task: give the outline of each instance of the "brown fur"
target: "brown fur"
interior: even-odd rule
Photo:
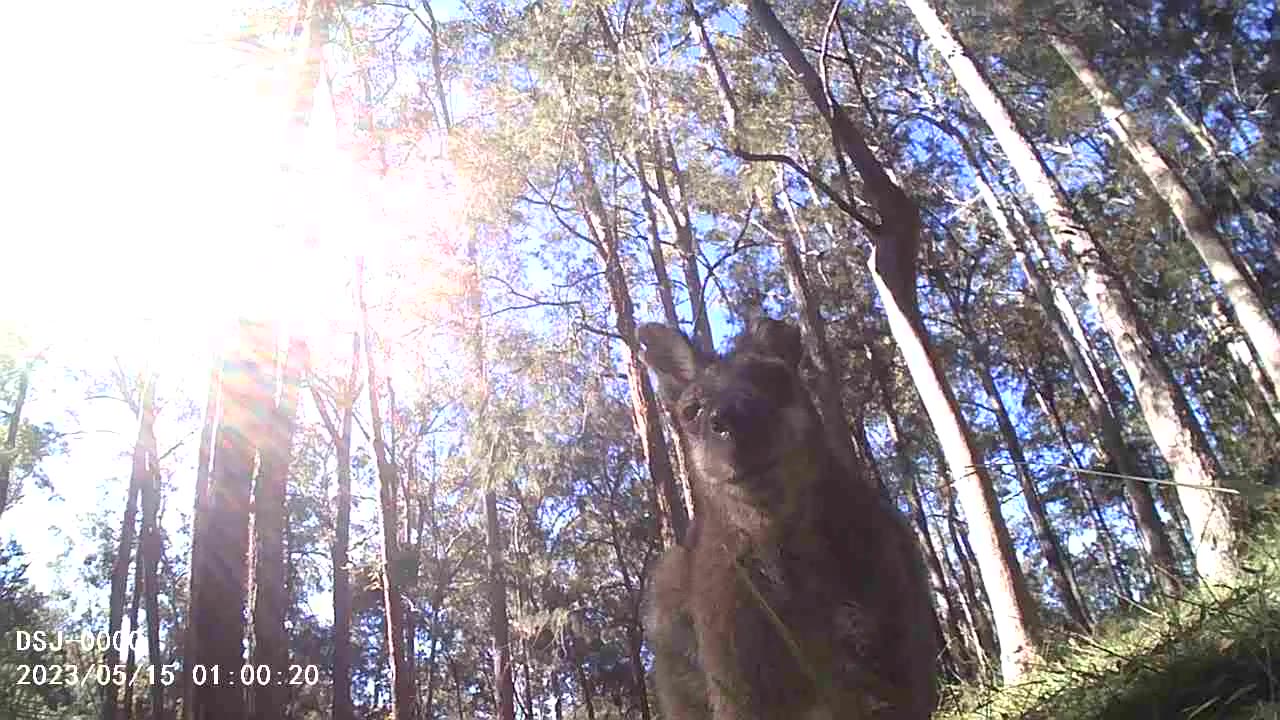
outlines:
[[[657,372],[664,401],[688,437],[697,515],[685,545],[668,550],[652,572],[644,622],[655,653],[656,689],[665,720],[921,720],[936,708],[935,665],[937,650],[925,570],[911,534],[897,511],[877,491],[842,467],[826,444],[818,416],[795,371],[801,355],[799,333],[793,326],[764,318],[754,322],[727,357],[701,356],[681,333],[661,325],[644,325],[640,331],[648,364]]]

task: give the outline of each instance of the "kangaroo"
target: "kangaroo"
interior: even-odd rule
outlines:
[[[638,329],[646,363],[656,373],[661,397],[685,437],[696,515],[684,544],[667,550],[653,569],[645,601],[644,622],[655,656],[655,684],[664,720],[917,720],[928,718],[937,705],[935,670],[938,650],[926,573],[912,534],[896,508],[873,487],[837,461],[797,370],[803,354],[799,329],[787,323],[763,317],[752,321],[725,357],[702,354],[680,330],[649,323]]]

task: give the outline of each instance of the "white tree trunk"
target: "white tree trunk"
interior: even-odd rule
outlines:
[[[1273,387],[1280,388],[1280,330],[1267,314],[1263,301],[1255,286],[1242,271],[1227,239],[1218,232],[1209,214],[1194,198],[1184,182],[1169,166],[1098,72],[1092,67],[1081,48],[1074,41],[1051,34],[1050,42],[1099,106],[1110,129],[1127,149],[1161,198],[1167,203],[1181,227],[1208,267],[1211,275],[1221,286],[1235,312],[1240,325],[1259,356],[1260,364]]]
[[[1022,676],[1038,656],[1039,617],[1017,559],[990,478],[979,461],[973,440],[943,373],[932,355],[918,310],[916,291],[916,259],[920,242],[920,210],[875,156],[861,132],[838,105],[832,105],[822,80],[794,38],[786,31],[766,0],[749,0],[751,18],[771,37],[812,101],[829,124],[836,142],[863,180],[863,194],[875,208],[882,221],[871,233],[873,246],[869,266],[892,331],[942,447],[946,462],[968,517],[980,572],[993,610],[1001,647],[1003,677],[1010,683]]]
[[[1016,557],[1006,524],[999,512],[999,501],[975,451],[973,441],[953,395],[908,310],[901,307],[872,261],[871,272],[889,322],[890,331],[903,356],[910,375],[933,426],[966,516],[982,582],[987,591],[1000,648],[1001,674],[1006,683],[1015,683],[1038,658],[1037,641],[1038,620],[1034,605]]]
[[[927,0],[902,0],[914,15],[996,137],[1031,198],[1042,213],[1053,238],[1065,255],[1072,258],[1081,276],[1083,290],[1095,307],[1128,375],[1153,438],[1172,471],[1178,486],[1178,496],[1191,523],[1197,571],[1208,580],[1221,581],[1232,578],[1235,568],[1236,529],[1227,495],[1222,492],[1222,472],[1164,359],[1159,356],[1118,272],[1106,253],[1070,209],[1066,198],[1029,142],[1018,129],[1008,109]]]

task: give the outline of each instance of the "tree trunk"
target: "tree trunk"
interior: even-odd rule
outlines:
[[[1070,365],[1097,429],[1098,440],[1123,479],[1147,552],[1153,563],[1162,588],[1169,596],[1179,593],[1178,573],[1165,528],[1157,513],[1149,487],[1136,478],[1136,467],[1110,397],[1114,389],[1093,357],[1088,339],[1074,307],[1054,285],[1053,274],[1043,251],[1018,207],[1010,214],[998,199],[986,177],[979,155],[965,135],[949,124],[939,123],[960,146],[973,169],[979,194],[1005,240],[1014,251],[1015,257]]]
[[[205,680],[194,687],[191,718],[198,720],[240,720],[245,717],[244,693],[214,685],[236,675],[243,664],[244,614],[246,595],[250,489],[257,442],[266,435],[264,421],[274,404],[272,400],[275,332],[263,323],[241,320],[239,343],[234,355],[228,359],[222,373],[222,417],[216,436],[203,538],[192,538],[199,552],[192,566],[199,598],[192,606],[191,621],[196,626],[195,654],[187,660],[204,671]]]
[[[969,523],[970,535],[978,550],[975,555],[984,586],[988,595],[1001,648],[1001,673],[1006,683],[1014,683],[1038,658],[1039,627],[1038,613],[1019,566],[1008,529],[999,510],[1000,504],[989,477],[980,463],[968,428],[961,417],[953,394],[930,354],[922,336],[900,307],[893,303],[885,284],[876,273],[875,279],[890,318],[890,329],[902,352],[944,451],[950,473]]]
[[[650,254],[654,269],[656,288],[666,323],[672,327],[679,327],[680,323],[675,305],[673,287],[666,265],[665,254],[662,247],[658,226],[658,216],[651,197],[651,192],[641,193],[641,201],[648,220],[650,247]],[[665,428],[665,437],[675,438],[674,446],[676,465],[673,469],[679,489],[685,515],[690,519],[693,515],[692,491],[686,461],[686,440],[678,424],[671,422],[669,413],[659,412]],[[642,156],[638,151],[635,156],[637,173],[643,180],[645,171]],[[608,22],[601,11],[601,23]]]
[[[354,716],[351,687],[352,650],[350,639],[352,612],[352,595],[348,554],[350,530],[351,500],[351,443],[354,397],[351,397],[343,411],[341,435],[337,444],[338,486],[336,527],[332,552],[334,571],[333,603],[334,613],[334,683],[333,714],[334,720],[352,720]]]
[[[1274,209],[1260,200],[1254,175],[1247,166],[1242,166],[1243,181],[1232,166],[1232,159],[1238,160],[1233,153],[1223,153],[1203,122],[1190,117],[1171,94],[1164,98],[1166,105],[1178,120],[1186,133],[1205,151],[1207,163],[1221,175],[1223,185],[1230,195],[1236,210],[1241,213],[1244,226],[1257,238],[1266,237],[1268,254],[1259,259],[1265,264],[1274,268],[1280,268],[1280,238],[1274,230],[1280,227],[1280,219]],[[1242,263],[1241,270],[1258,286],[1257,277],[1247,263]]]
[[[596,720],[596,716],[594,704],[594,695],[590,678],[587,673],[580,658],[573,656],[574,667],[580,688],[583,694],[583,702],[586,710],[587,720]],[[670,720],[678,720],[674,718]]]
[[[972,533],[980,548],[979,567],[991,601],[1002,648],[1002,674],[1007,682],[1014,682],[1038,656],[1039,619],[1020,569],[989,478],[979,462],[968,427],[961,416],[952,391],[934,359],[920,321],[916,297],[916,256],[920,241],[919,211],[915,204],[888,175],[855,126],[839,106],[832,106],[821,78],[765,0],[749,0],[751,16],[780,49],[789,67],[799,78],[810,99],[829,124],[838,145],[862,177],[865,194],[880,216],[880,223],[873,231],[873,248],[869,264],[875,286],[889,320],[890,331],[900,349],[942,446],[950,472],[965,506]]]
[[[959,572],[951,566],[950,557],[945,548],[939,557],[947,567],[948,575],[956,579],[956,584],[962,591],[961,597],[964,601],[962,608],[968,612],[968,622],[975,636],[974,640],[979,649],[978,657],[983,677],[992,677],[989,659],[999,657],[999,650],[986,604],[982,601],[977,584],[971,571],[968,556],[964,551],[957,522],[954,493],[949,489],[944,491],[946,502],[947,535],[958,564]]]
[[[299,0],[298,13],[294,20],[293,37],[300,38],[305,28],[306,34],[305,43],[295,50],[297,54],[292,75],[293,85],[291,89],[292,103],[290,109],[286,137],[291,146],[287,154],[289,164],[301,159],[301,148],[314,104],[315,88],[323,76],[324,65],[323,46],[327,40],[329,7],[332,0]]]
[[[957,604],[958,598],[950,590],[930,531],[923,494],[920,489],[918,479],[919,472],[914,460],[913,449],[908,446],[908,435],[903,432],[896,406],[889,368],[871,344],[866,344],[865,349],[872,375],[880,391],[881,401],[888,419],[888,429],[895,468],[906,492],[912,524],[922,551],[935,599],[941,599],[945,609],[948,643],[958,663],[962,658],[961,649],[968,645],[960,628],[961,611]],[[970,649],[975,656],[984,651],[979,644]]]
[[[154,410],[155,378],[148,381],[143,403],[143,416],[149,419],[147,431],[143,439],[151,463],[141,489],[141,500],[143,511],[139,546],[138,561],[143,566],[144,598],[147,615],[148,659],[154,670],[158,670],[163,664],[161,654],[159,596],[160,592],[158,567],[163,553],[163,544],[159,521],[159,511],[161,496],[161,481],[158,464],[158,450],[154,433]],[[153,678],[150,684],[150,695],[153,719],[158,720],[164,716],[164,684]],[[136,624],[130,628],[136,633]]]
[[[459,720],[465,720],[466,716],[462,693],[462,688],[457,666],[456,662],[450,657],[448,663],[450,674],[454,682],[454,692],[456,709]]]
[[[1078,631],[1088,634],[1092,629],[1092,622],[1076,580],[1075,575],[1058,535],[1053,528],[1030,467],[1023,452],[1021,442],[993,376],[986,350],[979,341],[972,344],[976,363],[975,371],[988,395],[1020,485],[1030,520],[1038,540],[1052,580],[1072,622]]]
[[[17,441],[21,425],[22,412],[28,390],[30,369],[24,365],[18,377],[17,393],[13,408],[9,416],[9,421],[6,433],[4,452],[0,454],[0,514],[3,514],[9,503],[11,474],[13,464],[16,452]]]
[[[532,659],[529,650],[529,644],[527,638],[522,637],[520,644],[521,650],[524,703],[523,716],[529,720],[538,720],[539,714],[533,684]]]
[[[436,684],[437,662],[441,650],[440,635],[440,606],[444,600],[441,592],[432,597],[432,613],[428,628],[429,638],[427,650],[426,685],[422,710],[422,717],[428,720],[434,719],[434,705]]]
[[[1241,389],[1241,394],[1250,409],[1257,412],[1254,406],[1259,406],[1265,413],[1265,419],[1259,418],[1265,432],[1280,433],[1280,400],[1270,382],[1265,376],[1253,350],[1239,335],[1229,321],[1223,308],[1217,303],[1212,303],[1206,313],[1199,318],[1201,326],[1214,344],[1220,347],[1225,346],[1227,353],[1235,363],[1248,377],[1251,382],[1246,383],[1239,378],[1239,372],[1233,367],[1231,371]]]
[[[553,720],[563,720],[563,712],[562,708],[563,702],[563,693],[558,673],[554,671],[551,674],[551,678],[553,698]]]
[[[656,209],[667,227],[680,256],[692,321],[692,343],[701,351],[709,354],[714,351],[714,341],[705,300],[704,286],[698,264],[698,240],[694,230],[686,175],[682,170],[671,139],[671,129],[667,120],[669,113],[662,105],[658,88],[648,67],[629,63],[630,56],[619,49],[616,36],[604,12],[598,12],[597,17],[607,45],[618,60],[627,65],[648,107],[648,144],[652,158],[652,177],[647,176],[638,162],[637,169],[644,192],[646,210],[654,209],[653,201],[657,201]]]
[[[714,352],[714,342],[705,300],[704,288],[698,264],[698,241],[693,229],[688,200],[688,189],[670,138],[669,127],[654,128],[650,135],[655,159],[653,184],[646,183],[646,187],[659,201],[658,208],[668,227],[680,255],[686,290],[693,326],[691,341],[704,353]],[[675,182],[669,183],[664,162],[668,165]],[[657,117],[660,124],[665,114],[658,112]]]
[[[489,608],[488,621],[493,650],[495,701],[498,720],[515,720],[515,687],[508,610],[506,571],[494,473],[496,456],[500,449],[498,435],[487,431],[486,416],[490,389],[488,379],[483,320],[484,306],[480,282],[481,270],[477,243],[472,237],[466,246],[471,271],[468,279],[467,300],[471,317],[469,325],[471,358],[479,380],[480,399],[473,409],[472,437],[487,456],[480,471],[480,481],[484,489],[486,556],[486,591]]]
[[[1125,598],[1132,599],[1134,595],[1132,586],[1125,568],[1119,560],[1118,543],[1109,525],[1106,521],[1100,504],[1091,486],[1092,478],[1082,472],[1078,479],[1082,494],[1095,524],[1095,531],[1103,548],[1106,561],[1118,588]],[[1073,465],[1080,471],[1088,470],[1075,451],[1065,423],[1045,389],[1027,372],[1027,383],[1034,393],[1041,410],[1052,425],[1061,445],[1071,458]],[[1163,524],[1159,527],[1163,534]],[[1171,553],[1168,560],[1172,561]]]
[[[1193,524],[1197,570],[1209,580],[1227,580],[1235,575],[1236,530],[1231,504],[1221,491],[1222,473],[1163,358],[1157,354],[1125,285],[1105,251],[1075,217],[1061,188],[1052,180],[1045,165],[1026,138],[1019,131],[1009,111],[927,0],[903,0],[953,71],[959,83],[992,130],[1022,182],[1044,216],[1052,236],[1082,274],[1085,293],[1094,304],[1128,374],[1153,437],[1178,481],[1178,494]]]
[[[648,700],[645,672],[642,660],[643,630],[641,619],[642,589],[638,571],[634,572],[629,568],[623,544],[623,531],[613,505],[615,497],[613,479],[606,470],[602,473],[609,488],[603,492],[592,492],[598,497],[603,497],[609,529],[609,539],[618,573],[631,610],[630,617],[625,618],[628,649],[632,673],[632,687],[637,705],[640,709],[642,720],[650,720],[651,710]]]
[[[1204,150],[1208,161],[1222,173],[1224,183],[1236,205],[1253,228],[1255,233],[1266,234],[1270,255],[1264,261],[1273,268],[1280,269],[1280,232],[1280,214],[1275,207],[1268,205],[1259,197],[1256,178],[1247,166],[1241,163],[1241,168],[1248,181],[1247,187],[1238,177],[1229,158],[1240,160],[1232,153],[1224,153],[1203,123],[1193,120],[1172,96],[1165,96],[1166,103],[1184,129]],[[1267,233],[1268,224],[1272,232]],[[1247,266],[1243,269],[1248,272]]]
[[[579,189],[580,205],[587,222],[589,234],[605,265],[605,276],[616,319],[616,328],[623,341],[632,409],[633,423],[642,446],[651,477],[656,486],[665,545],[683,541],[687,528],[685,505],[678,488],[662,426],[662,417],[646,370],[640,359],[640,348],[637,336],[634,307],[620,253],[620,245],[612,224],[608,220],[602,196],[596,183],[592,164],[583,138],[577,136],[575,147],[583,184]]]
[[[335,426],[328,409],[327,401],[322,396],[316,383],[310,383],[311,395],[335,449],[338,490],[336,500],[334,539],[331,549],[334,579],[332,602],[334,610],[334,676],[333,720],[353,720],[354,714],[351,692],[352,649],[350,639],[352,612],[352,593],[350,583],[349,548],[351,505],[351,455],[354,408],[359,394],[360,336],[353,332],[352,337],[350,374],[336,404],[337,411],[341,413],[340,425]]]
[[[121,629],[124,610],[124,595],[127,587],[129,570],[133,556],[133,542],[137,525],[137,506],[140,489],[131,481],[129,487],[125,513],[112,572],[109,602],[109,619],[108,632],[113,638]],[[119,689],[115,684],[109,683],[102,687],[102,706],[101,717],[105,720],[113,720],[117,713],[119,701],[117,696]],[[103,662],[108,669],[114,667],[119,661],[117,648],[113,645],[106,649]],[[135,448],[135,463],[139,452],[141,448]],[[131,625],[131,631],[136,629],[136,625]]]
[[[514,685],[511,660],[510,635],[507,614],[505,571],[500,535],[496,493],[489,489],[485,494],[487,566],[488,582],[487,594],[490,607],[489,628],[494,646],[494,679],[497,691],[498,720],[514,720]]]
[[[135,568],[133,589],[131,594],[129,616],[130,640],[128,646],[125,671],[128,678],[133,678],[137,663],[136,650],[136,640],[143,582],[143,563],[134,563]],[[126,683],[123,692],[122,704],[125,720],[132,720],[135,716],[135,708],[132,683]]]
[[[673,288],[667,268],[665,254],[663,250],[658,226],[659,220],[652,198],[652,192],[641,193],[641,202],[648,221],[649,237],[649,251],[654,270],[655,284],[666,323],[673,327],[679,327],[679,320],[675,305]],[[637,175],[643,180],[646,176],[645,167],[641,153],[637,152],[634,159]]]
[[[182,717],[189,720],[192,716],[192,710],[194,687],[191,681],[191,669],[197,646],[197,630],[193,620],[197,613],[199,604],[198,565],[203,551],[201,546],[207,534],[207,522],[209,510],[209,486],[213,443],[219,422],[221,387],[221,372],[216,362],[210,372],[206,402],[199,443],[194,493],[191,546],[189,560],[186,622],[183,634],[181,690],[182,694]]]
[[[397,473],[384,437],[382,415],[380,410],[376,361],[364,293],[363,258],[357,265],[357,290],[362,324],[373,441],[378,471],[383,543],[381,562],[381,581],[383,592],[386,641],[389,659],[390,681],[393,691],[393,720],[411,720],[415,717],[411,678],[407,672],[403,641],[405,610],[401,586],[401,552],[399,543],[397,489],[398,484]]]
[[[253,528],[255,532],[253,582],[253,665],[270,667],[274,678],[285,677],[288,671],[289,645],[285,624],[289,601],[286,580],[284,528],[287,520],[286,500],[292,442],[301,374],[308,364],[306,345],[296,338],[289,347],[280,381],[280,400],[269,416],[268,434],[264,439],[254,498]],[[257,720],[275,720],[284,717],[287,700],[287,686],[272,683],[253,685],[252,719]]]
[[[1258,289],[1241,270],[1240,262],[1227,239],[1218,232],[1210,215],[1194,198],[1184,182],[1168,165],[1100,74],[1093,68],[1084,52],[1076,42],[1064,36],[1051,33],[1048,39],[1100,108],[1111,130],[1130,153],[1158,194],[1169,206],[1172,213],[1220,286],[1235,312],[1240,325],[1259,356],[1260,363],[1273,388],[1280,388],[1280,329],[1270,318]]]
[[[138,429],[133,452],[131,473],[126,504],[112,572],[109,602],[109,618],[108,632],[113,638],[121,629],[130,565],[134,558],[134,548],[137,529],[137,511],[139,499],[149,485],[151,475],[156,472],[157,455],[154,434],[154,377],[144,374],[142,384],[139,388]],[[118,709],[118,686],[109,682],[103,688],[102,719],[113,720]],[[113,643],[106,648],[103,662],[109,669],[119,664],[118,648]],[[129,629],[136,631],[136,625]]]
[[[945,631],[941,646],[950,654],[958,678],[970,676],[969,657],[972,651],[981,652],[981,647],[968,648],[961,627],[960,613],[956,605],[957,601],[950,589],[929,530],[923,496],[915,477],[909,474],[904,481],[912,523],[923,554],[936,604],[941,600],[945,616]]]
[[[687,294],[690,303],[693,320],[693,343],[707,353],[714,352],[714,340],[710,324],[704,289],[698,265],[698,243],[688,213],[687,201],[681,191],[681,201],[684,205],[682,217],[675,229],[675,236],[681,256]],[[666,146],[673,171],[679,177],[680,172],[669,138],[666,138]]]

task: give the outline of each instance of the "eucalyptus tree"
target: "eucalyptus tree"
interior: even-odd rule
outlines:
[[[108,632],[113,635],[120,631],[125,609],[125,596],[131,568],[136,560],[139,579],[142,567],[151,565],[139,547],[135,548],[138,529],[137,516],[139,497],[144,496],[145,513],[144,528],[154,526],[154,512],[151,500],[153,482],[158,482],[158,454],[155,437],[155,376],[143,374],[136,385],[136,397],[122,373],[118,378],[120,389],[125,395],[122,399],[137,410],[138,429],[132,457],[129,487],[111,576],[108,619]],[[107,720],[115,717],[119,709],[118,693],[121,688],[109,685],[103,688],[102,717]],[[119,646],[112,645],[105,650],[103,663],[109,667],[115,667],[119,661]]]
[[[269,408],[253,496],[253,567],[252,590],[253,648],[251,659],[255,666],[271,668],[272,677],[287,677],[289,670],[289,640],[286,630],[287,609],[292,603],[288,590],[287,552],[293,550],[286,543],[287,522],[286,499],[289,483],[291,451],[294,440],[299,390],[303,369],[309,365],[307,345],[295,337],[288,348],[280,369],[278,387],[272,389],[272,397],[279,397]],[[253,688],[252,717],[261,720],[278,717],[285,713],[287,695],[285,685],[266,683]],[[147,575],[149,588],[154,581],[155,567],[149,566]]]
[[[647,373],[640,362],[634,330],[637,323],[631,246],[632,222],[627,210],[637,188],[627,169],[624,151],[634,119],[625,115],[629,89],[612,64],[601,62],[591,48],[606,47],[598,14],[590,9],[535,7],[530,8],[526,22],[497,44],[495,62],[486,70],[500,74],[475,87],[488,102],[506,108],[502,121],[487,129],[489,152],[500,152],[514,176],[503,183],[512,198],[552,227],[558,253],[572,261],[556,271],[565,275],[564,288],[585,289],[602,277],[611,329],[603,332],[621,341],[637,436],[641,438],[667,538],[682,538],[686,522],[685,504],[678,487],[661,416]],[[571,297],[546,300],[577,313],[579,326],[599,331],[601,326],[588,315],[600,313],[597,303]]]
[[[878,223],[869,219],[853,205],[856,201],[826,189],[824,194],[870,234],[874,246],[868,266],[892,334],[903,356],[945,451],[946,460],[970,517],[971,531],[981,547],[977,556],[992,604],[1001,639],[1003,676],[1009,681],[1019,676],[1038,654],[1038,622],[1036,610],[1021,572],[990,481],[979,459],[970,429],[959,412],[954,394],[933,354],[920,317],[915,285],[917,256],[921,240],[920,208],[882,164],[847,110],[831,97],[826,77],[820,74],[768,4],[758,0],[749,4],[751,17],[781,53],[830,134],[846,188],[851,189],[846,161],[856,170],[862,181],[861,193],[879,217]],[[747,151],[734,123],[738,113],[732,89],[711,43],[702,43],[721,93],[730,139],[742,159],[784,160]]]
[[[1208,211],[1191,193],[1185,182],[1168,164],[1114,91],[1090,61],[1085,50],[1064,32],[1050,33],[1050,42],[1100,108],[1111,130],[1125,146],[1158,194],[1169,206],[1170,210],[1222,289],[1235,311],[1241,326],[1257,353],[1272,388],[1280,387],[1280,330],[1267,314],[1260,291],[1241,268],[1241,262],[1226,239],[1214,226]]]
[[[333,537],[330,547],[332,566],[333,643],[333,698],[332,715],[335,720],[350,720],[353,716],[351,689],[352,650],[351,643],[352,603],[351,571],[349,562],[352,501],[352,431],[356,403],[361,390],[360,369],[360,340],[358,334],[352,333],[349,375],[339,387],[328,391],[329,385],[312,367],[307,368],[308,386],[313,403],[335,452],[337,487],[333,517]]]
[[[403,566],[400,539],[400,507],[398,495],[400,480],[386,436],[386,427],[381,410],[380,394],[386,385],[378,372],[375,351],[376,347],[364,293],[364,274],[362,263],[356,270],[357,295],[361,316],[361,334],[366,362],[368,401],[370,410],[371,432],[377,468],[382,530],[381,563],[379,578],[385,609],[385,634],[393,696],[392,703],[394,718],[408,720],[416,716],[408,658],[405,651],[405,603]]]
[[[218,452],[212,457],[209,486],[200,513],[205,516],[192,543],[199,551],[192,559],[192,590],[188,618],[195,628],[192,645],[185,650],[184,662],[224,678],[233,676],[243,663],[244,615],[247,597],[250,503],[253,469],[259,440],[267,436],[267,409],[273,406],[275,332],[268,324],[243,320],[234,351],[225,359],[220,376],[220,418],[213,442]],[[189,676],[192,687],[190,704],[183,709],[188,717],[200,720],[215,717],[244,718],[246,701],[240,692],[228,692],[205,677],[203,682]]]
[[[1049,174],[1046,164],[1026,136],[1020,131],[1008,108],[931,4],[924,0],[904,0],[1000,143],[1019,178],[1043,216],[1052,238],[1082,276],[1084,291],[1098,312],[1130,379],[1151,433],[1178,481],[1178,496],[1192,523],[1197,570],[1207,581],[1227,581],[1235,575],[1235,554],[1238,541],[1235,513],[1228,495],[1223,493],[1223,472],[1183,394],[1175,382],[1166,361],[1153,343],[1147,325],[1138,313],[1127,286],[1108,253],[1073,211],[1060,185]]]

